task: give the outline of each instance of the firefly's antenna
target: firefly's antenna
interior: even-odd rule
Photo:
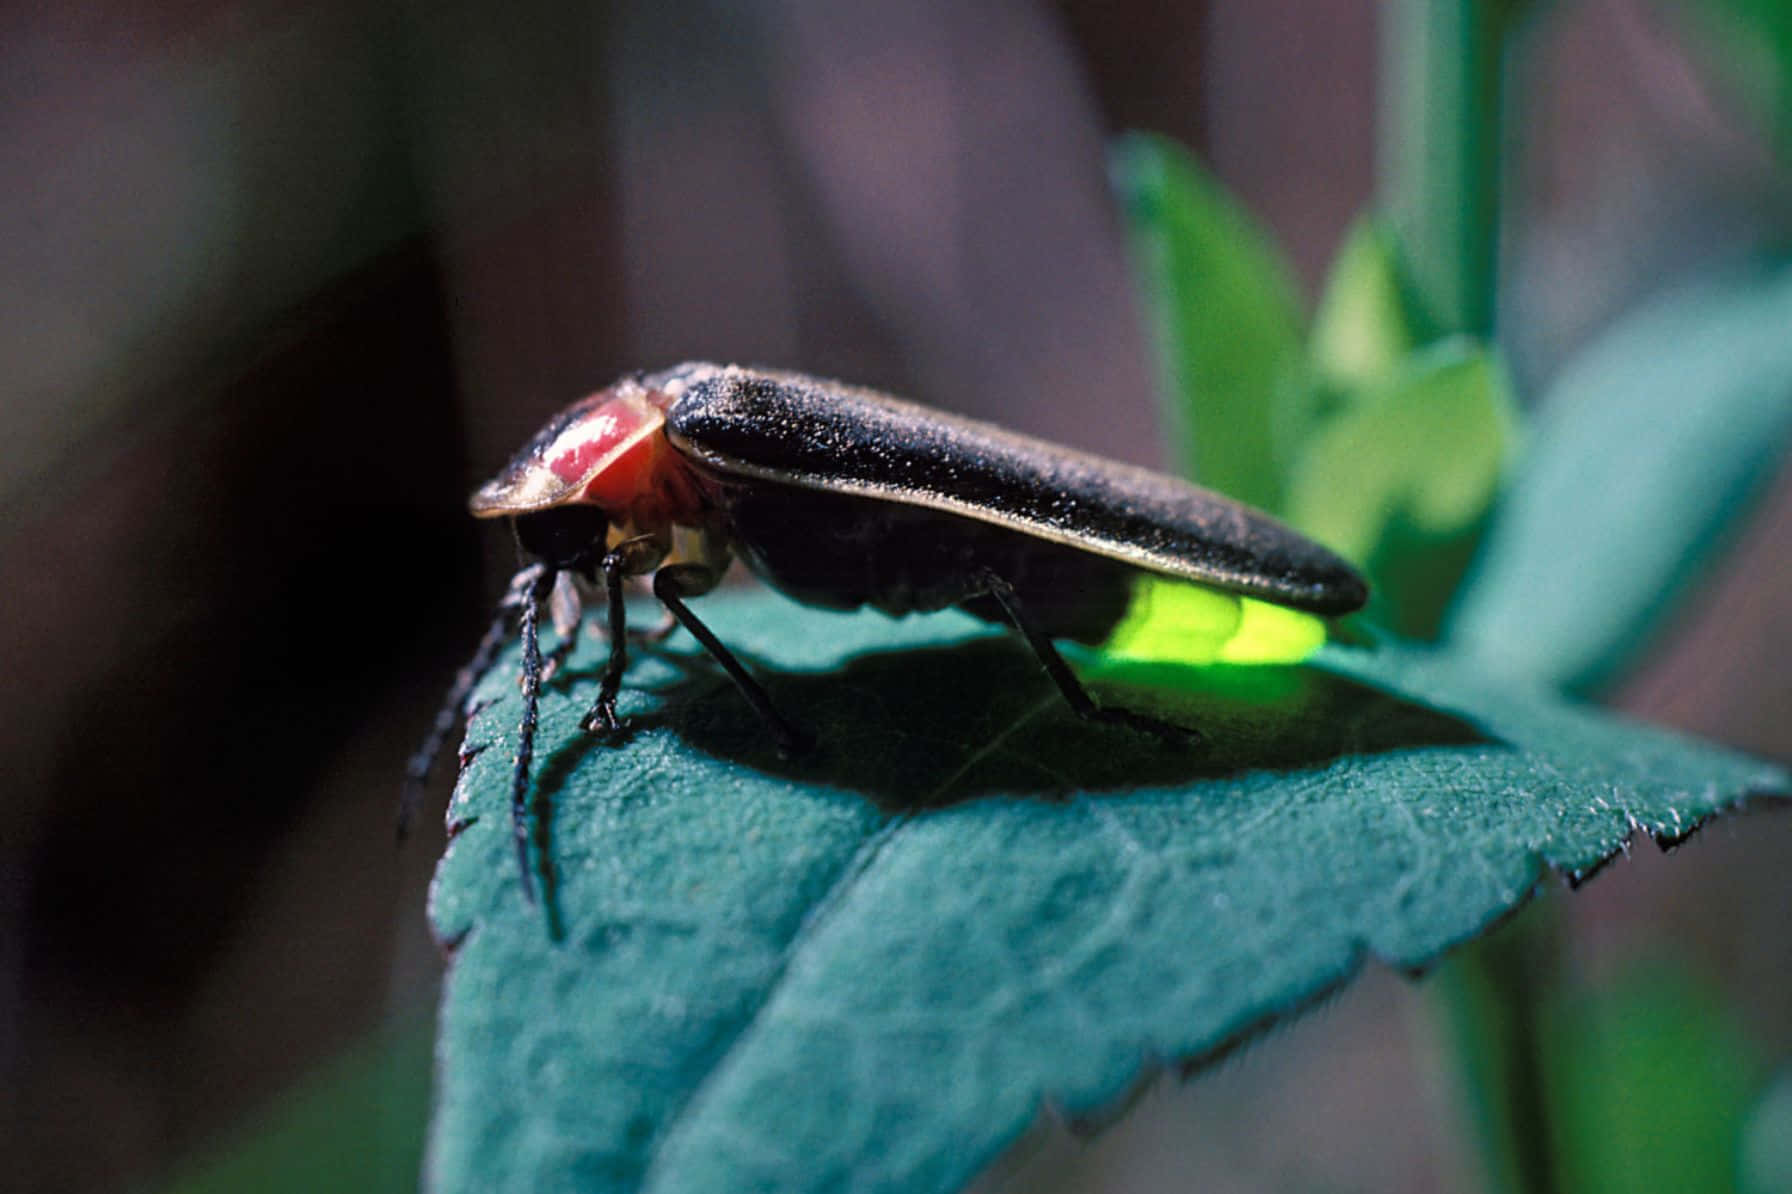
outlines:
[[[422,801],[433,764],[464,715],[466,702],[473,687],[488,670],[507,637],[508,624],[513,613],[524,604],[524,596],[537,581],[546,565],[534,564],[519,571],[499,604],[492,620],[471,658],[459,671],[439,708],[427,737],[409,761],[400,799],[396,829],[397,840],[401,843],[406,839]]]
[[[556,570],[542,564],[532,582],[522,586],[520,629],[523,649],[523,686],[524,708],[512,782],[511,803],[514,839],[520,866],[522,889],[527,900],[533,905],[535,896],[529,861],[528,781],[534,746],[542,672],[542,661],[538,639],[539,609],[555,584]],[[512,590],[525,575],[520,572]]]

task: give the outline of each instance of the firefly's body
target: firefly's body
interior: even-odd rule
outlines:
[[[1056,653],[1051,638],[1101,643],[1125,614],[1141,574],[1156,574],[1319,614],[1343,614],[1364,604],[1367,588],[1346,563],[1264,515],[1198,487],[866,390],[789,373],[691,364],[625,379],[557,415],[469,504],[476,517],[512,517],[521,545],[540,562],[520,572],[502,615],[438,721],[438,733],[411,768],[419,783],[476,675],[501,640],[504,618],[520,607],[525,643],[525,721],[515,777],[518,845],[526,853],[523,806],[541,666],[535,641],[538,606],[552,594],[561,631],[576,633],[580,591],[601,582],[609,608],[610,660],[586,727],[616,731],[615,703],[627,659],[621,584],[627,576],[652,574],[654,593],[727,670],[786,751],[801,748],[804,736],[778,714],[763,689],[683,603],[713,588],[736,553],[765,581],[799,602],[835,610],[870,606],[896,616],[958,607],[1019,629],[1079,716],[1125,723],[1165,737],[1190,733],[1127,711],[1097,706]]]

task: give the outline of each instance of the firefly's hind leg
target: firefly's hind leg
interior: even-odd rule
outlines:
[[[652,583],[655,594],[676,620],[688,630],[723,668],[771,731],[780,753],[788,756],[808,749],[814,743],[811,736],[788,721],[778,712],[764,689],[704,623],[700,621],[685,603],[683,599],[708,593],[720,580],[720,572],[703,564],[681,563],[662,568],[654,574]]]
[[[1002,607],[1008,618],[1025,639],[1073,711],[1082,719],[1121,725],[1152,735],[1169,745],[1180,745],[1199,741],[1201,736],[1197,731],[1127,709],[1097,704],[1064,660],[1050,639],[1029,617],[1010,583],[992,570],[984,569],[982,576],[988,592]]]

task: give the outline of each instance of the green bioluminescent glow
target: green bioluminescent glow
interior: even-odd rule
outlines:
[[[1326,623],[1318,616],[1188,583],[1149,575],[1138,582],[1126,614],[1100,649],[1106,654],[1127,659],[1185,663],[1284,664],[1300,662],[1314,653],[1326,640]]]

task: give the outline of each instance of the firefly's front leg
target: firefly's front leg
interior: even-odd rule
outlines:
[[[622,724],[616,713],[615,706],[627,664],[627,629],[623,584],[628,577],[643,574],[654,569],[667,554],[667,546],[651,537],[644,536],[622,542],[606,554],[600,564],[605,584],[608,620],[609,654],[597,697],[581,724],[585,730],[614,734],[621,730]]]
[[[542,678],[544,685],[552,680],[579,645],[584,627],[582,602],[571,572],[562,572],[550,599],[551,619],[559,639],[553,650],[544,655]],[[678,620],[667,611],[659,625],[645,630],[631,629],[629,633],[633,643],[656,646],[678,628]]]

